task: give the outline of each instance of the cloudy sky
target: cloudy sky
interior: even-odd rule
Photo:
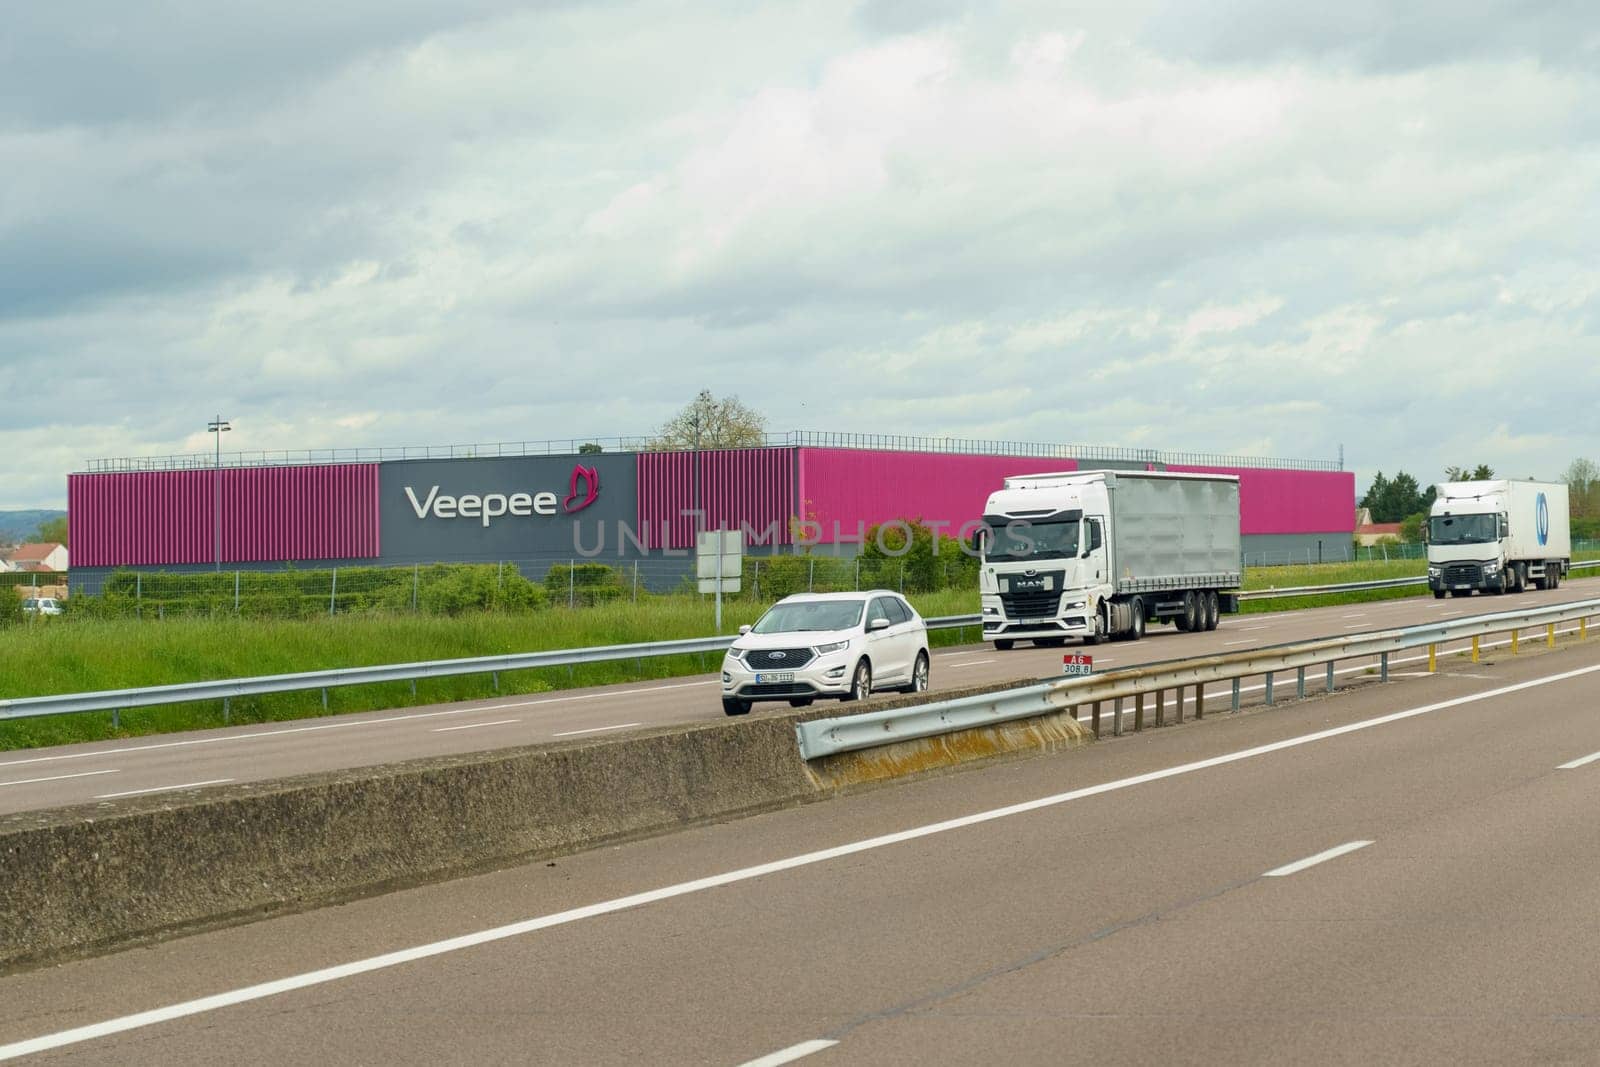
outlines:
[[[286,0],[272,5],[66,0],[11,9],[0,51],[0,507],[62,506],[67,475],[91,458],[209,450],[208,416],[230,416],[229,448],[271,450],[647,434],[702,387],[733,393],[767,415],[771,429],[873,431],[1335,458],[1341,445],[1359,480],[1403,466],[1428,482],[1452,462],[1553,478],[1577,455],[1600,456],[1600,25],[1588,0],[1287,4],[1265,0],[973,3],[945,0],[510,3],[497,0]]]

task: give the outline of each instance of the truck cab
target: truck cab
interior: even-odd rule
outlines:
[[[980,596],[986,638],[1004,650],[1021,638],[1049,645],[1062,645],[1069,636],[1093,640],[1102,634],[1096,625],[1101,601],[1111,593],[1105,527],[1109,506],[1105,485],[1064,483],[1054,487],[1015,488],[1009,487],[990,495],[978,541],[982,557]]]

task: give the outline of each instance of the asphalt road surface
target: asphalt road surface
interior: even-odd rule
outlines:
[[[229,929],[0,979],[0,1058],[35,1053],[39,1062],[202,1064],[225,1062],[680,1064],[1464,1063],[1593,1063],[1600,1043],[1600,840],[1594,816],[1600,793],[1600,640],[1514,656],[1318,699],[842,795],[829,801]]]
[[[0,752],[0,813],[44,809],[225,783],[268,780],[306,773],[381,765],[415,757],[472,752],[574,738],[602,736],[679,723],[722,719],[717,674],[498,699],[40,749]],[[1115,642],[1091,648],[1097,670],[1399,626],[1600,596],[1600,579],[1575,580],[1558,591],[1438,601],[1428,598],[1345,605],[1283,613],[1226,616],[1216,632],[1184,634],[1164,625],[1138,643]],[[931,675],[933,689],[1061,675],[1061,653],[1080,650],[1021,647],[1005,653],[983,645],[935,651]],[[1342,677],[1365,672],[1363,664],[1341,666]],[[788,708],[781,703],[756,706],[760,708]]]

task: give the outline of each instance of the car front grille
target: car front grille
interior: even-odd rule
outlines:
[[[817,690],[806,683],[785,683],[783,684],[760,684],[746,685],[739,690],[739,696],[746,698],[771,697],[799,697],[816,696]]]
[[[789,670],[803,668],[815,658],[815,652],[809,648],[790,648],[788,649],[754,650],[747,653],[744,658],[746,664],[753,669],[765,671]]]

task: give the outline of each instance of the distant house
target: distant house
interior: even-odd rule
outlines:
[[[34,543],[21,545],[6,556],[10,570],[57,572],[66,572],[69,567],[69,554],[66,546],[56,543]]]
[[[1354,536],[1358,544],[1365,546],[1371,546],[1386,538],[1401,540],[1402,523],[1371,523],[1357,524],[1354,531]]]

